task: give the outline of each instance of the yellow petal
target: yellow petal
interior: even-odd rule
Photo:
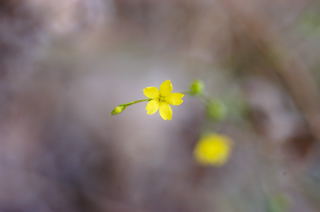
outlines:
[[[152,100],[148,102],[145,109],[146,109],[148,115],[151,115],[157,112],[159,108],[159,102],[156,100]]]
[[[163,82],[160,86],[160,94],[163,96],[167,96],[172,92],[173,88],[172,84],[170,80],[167,80]]]
[[[165,120],[171,120],[172,118],[172,111],[170,105],[168,103],[162,102],[161,104],[160,102],[159,112],[161,117]]]
[[[183,103],[182,97],[183,99],[184,94],[180,93],[172,93],[170,94],[166,97],[167,104],[168,103],[172,105],[179,105]]]
[[[147,87],[143,89],[143,92],[146,97],[151,98],[153,99],[158,97],[159,96],[159,92],[158,88],[154,87]]]
[[[200,140],[197,144],[195,148],[194,153],[195,158],[200,164],[207,165],[211,165],[220,166],[226,163],[230,155],[231,149],[231,142],[228,137],[222,135],[216,134],[212,134],[210,135],[205,137]]]

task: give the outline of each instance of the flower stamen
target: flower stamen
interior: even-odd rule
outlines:
[[[158,99],[159,102],[166,102],[166,97],[161,95],[160,95]]]

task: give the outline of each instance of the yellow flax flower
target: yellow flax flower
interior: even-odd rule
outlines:
[[[148,115],[151,115],[155,113],[159,110],[160,116],[165,120],[171,120],[172,118],[172,110],[170,106],[170,105],[174,105],[176,106],[182,104],[183,102],[182,97],[183,99],[184,94],[180,93],[172,93],[173,88],[172,84],[170,80],[166,80],[160,85],[160,89],[159,89],[155,87],[147,87],[143,89],[143,92],[145,96],[151,99],[147,104],[146,107],[146,111]]]
[[[221,166],[225,164],[229,158],[231,151],[232,143],[230,139],[226,136],[218,134],[210,134],[201,138],[196,145],[194,151],[194,156],[197,162],[201,164],[202,165],[206,165]]]

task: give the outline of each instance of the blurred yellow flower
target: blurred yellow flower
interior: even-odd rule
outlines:
[[[182,97],[183,99],[184,94],[180,93],[172,93],[173,88],[172,84],[170,80],[166,80],[160,85],[160,89],[159,89],[155,87],[148,87],[144,88],[143,92],[145,96],[151,99],[147,104],[146,107],[146,111],[148,115],[151,115],[155,113],[159,110],[160,116],[165,120],[171,120],[172,118],[172,110],[170,106],[171,105],[175,105],[177,106],[183,103]]]
[[[225,164],[229,158],[231,151],[232,143],[229,137],[219,134],[208,134],[200,139],[196,145],[194,151],[194,156],[197,162],[203,165],[206,165],[221,166]]]

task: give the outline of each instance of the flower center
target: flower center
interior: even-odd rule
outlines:
[[[158,102],[165,102],[166,101],[164,96],[162,96],[160,95],[158,100],[160,101]]]

